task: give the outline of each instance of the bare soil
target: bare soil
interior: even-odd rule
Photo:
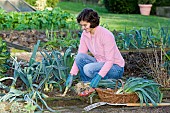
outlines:
[[[81,112],[86,113],[87,111],[84,110],[84,108],[94,103],[99,102],[100,102],[100,98],[96,95],[92,98],[92,103],[90,103],[90,98],[88,97],[80,97],[75,94],[75,92],[70,90],[66,96],[64,97],[57,96],[61,94],[55,93],[50,92],[50,96],[53,97],[46,100],[49,106],[58,111],[62,113],[79,113]],[[135,107],[131,106],[131,107],[121,105],[121,106],[104,105],[95,108],[89,111],[87,112],[89,113],[124,113],[170,113],[170,106],[159,106],[155,107],[151,106],[140,107]],[[167,95],[165,96],[164,97],[162,103],[170,103],[170,91],[163,91],[164,95]],[[47,110],[46,112],[48,112]]]

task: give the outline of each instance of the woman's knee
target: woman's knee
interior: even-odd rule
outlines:
[[[88,76],[90,78],[94,77],[93,76],[93,74],[91,68],[89,64],[86,64],[83,68],[83,70],[86,76]]]
[[[124,73],[124,68],[123,66],[119,73],[120,77],[121,79]]]
[[[124,69],[122,68],[118,70],[115,72],[115,78],[117,79],[122,78],[124,71]]]
[[[105,78],[112,78],[117,79],[122,78],[124,72],[124,68],[117,65],[114,65],[108,73],[107,75],[109,75]]]

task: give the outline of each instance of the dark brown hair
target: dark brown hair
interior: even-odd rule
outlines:
[[[80,21],[86,21],[90,23],[90,25],[91,23],[90,28],[94,28],[99,25],[100,19],[100,17],[99,17],[97,12],[92,9],[88,8],[84,8],[86,9],[83,9],[77,17],[77,22],[80,23]]]

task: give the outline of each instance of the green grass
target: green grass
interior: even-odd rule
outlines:
[[[134,28],[135,28],[139,29],[143,27],[145,28],[152,27],[153,30],[156,31],[160,29],[160,27],[170,27],[170,20],[169,18],[154,16],[155,15],[145,16],[138,14],[116,14],[110,13],[102,6],[91,5],[89,4],[83,5],[83,3],[67,2],[59,2],[59,4],[57,6],[64,10],[65,10],[76,16],[81,10],[88,7],[88,8],[92,8],[98,12],[101,18],[101,24],[105,24],[109,30],[114,31],[112,30],[120,31],[124,31],[126,27],[126,29],[127,31],[132,30]]]
[[[87,8],[92,8],[99,12],[100,13],[107,13],[108,11],[103,7],[98,6],[94,5],[87,4],[85,5],[82,3],[68,2],[60,2],[56,5],[59,7],[73,14],[77,14],[82,10],[84,10],[82,9],[89,7]]]

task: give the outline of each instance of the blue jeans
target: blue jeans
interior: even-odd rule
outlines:
[[[76,55],[75,61],[79,69],[80,73],[80,79],[83,81],[91,81],[96,74],[100,71],[104,64],[104,62],[97,62],[95,58],[87,54],[80,53]],[[122,77],[124,72],[124,67],[120,67],[119,65],[115,64],[113,64],[113,65],[109,71],[105,76],[105,77],[101,79],[118,79]]]

